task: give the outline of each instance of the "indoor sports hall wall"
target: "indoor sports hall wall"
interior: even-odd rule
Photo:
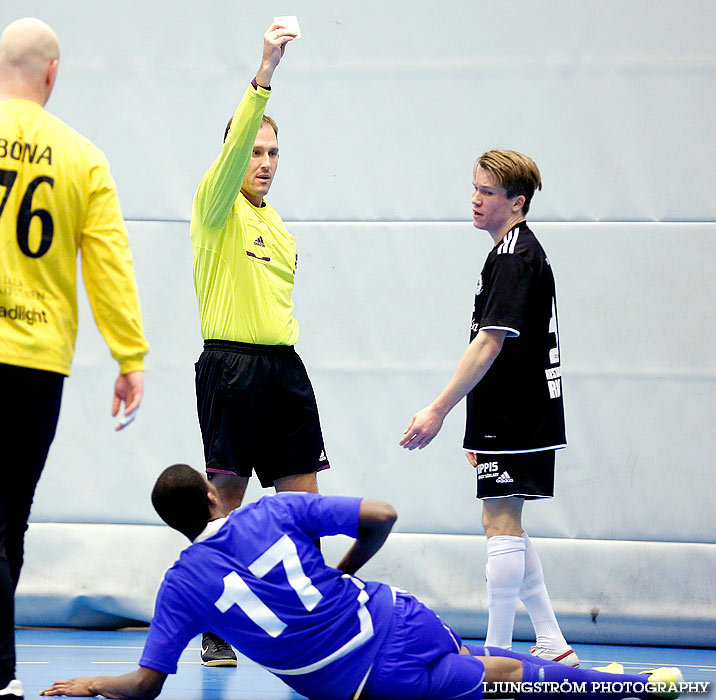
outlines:
[[[109,409],[116,368],[93,324],[84,296],[73,376],[67,381],[59,429],[35,502],[17,608],[18,624],[109,626],[149,620],[159,579],[185,542],[156,519],[148,499],[161,468],[179,460],[203,466],[193,393],[193,364],[202,348],[192,282],[188,222],[194,189],[219,149],[224,126],[259,63],[262,35],[274,15],[298,14],[304,38],[290,45],[276,73],[268,112],[280,126],[281,163],[270,199],[297,238],[300,256],[294,300],[302,332],[298,347],[315,385],[332,470],[319,477],[324,492],[385,498],[400,511],[396,532],[364,573],[414,591],[466,635],[481,637],[485,629],[484,543],[473,473],[460,450],[464,408],[456,408],[430,448],[415,454],[396,445],[414,412],[431,401],[450,376],[467,342],[474,284],[491,241],[470,225],[471,169],[475,156],[489,147],[511,147],[535,157],[546,187],[536,195],[529,220],[550,255],[557,281],[569,448],[558,455],[556,499],[526,507],[526,529],[538,542],[555,608],[570,641],[609,641],[716,646],[716,500],[713,474],[716,452],[716,176],[716,102],[715,3],[691,1],[511,2],[260,2],[42,2],[2,3],[1,26],[21,16],[36,15],[53,25],[63,46],[60,76],[48,108],[100,145],[110,160],[127,220],[149,342],[145,399],[136,423],[115,435]],[[327,559],[336,561],[345,540],[327,542]],[[517,617],[517,637],[530,638],[527,617]],[[254,484],[249,499],[263,495]]]

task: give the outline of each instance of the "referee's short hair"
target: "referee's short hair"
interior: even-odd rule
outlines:
[[[522,209],[524,214],[528,213],[534,192],[542,189],[541,175],[535,162],[530,157],[515,151],[500,149],[492,149],[482,154],[475,162],[474,174],[477,170],[478,166],[491,173],[494,177],[506,191],[507,199],[522,195],[526,198]]]
[[[185,464],[175,464],[166,468],[159,476],[152,491],[151,499],[156,512],[165,523],[188,537],[192,541],[204,530],[210,518],[208,495],[208,482],[199,472]]]
[[[275,121],[270,117],[266,115],[262,115],[262,121],[261,126],[268,124],[273,130],[277,138],[278,136],[278,127]],[[229,120],[226,126],[224,136],[224,142],[225,142],[229,132],[233,119],[233,115]]]

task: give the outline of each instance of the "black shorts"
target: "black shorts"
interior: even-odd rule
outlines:
[[[195,366],[196,378],[197,408],[204,446],[207,473],[226,473],[249,478],[254,470],[264,488],[273,486],[275,481],[283,477],[316,472],[329,467],[325,451],[314,392],[302,361],[291,346],[266,346],[219,340],[205,340],[204,350]]]
[[[554,449],[534,452],[510,454],[496,454],[476,453],[477,463],[477,499],[516,496],[527,499],[548,498],[554,496],[554,475],[555,453]]]

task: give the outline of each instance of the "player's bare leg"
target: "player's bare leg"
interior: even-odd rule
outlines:
[[[294,475],[283,477],[274,481],[274,486],[277,492],[293,491],[315,493],[319,493],[317,481],[317,474],[313,472],[311,473]]]
[[[210,472],[207,477],[216,488],[220,498],[223,511],[228,513],[241,505],[245,494],[249,479],[245,477],[229,474],[216,473]],[[207,666],[237,666],[237,658],[232,648],[226,641],[211,633],[205,632],[202,636],[202,663]]]
[[[315,493],[319,493],[316,471],[312,473],[293,475],[281,478],[274,481],[274,486],[277,492],[296,491]],[[321,550],[320,539],[314,540],[317,549]]]
[[[523,530],[521,521],[524,499],[517,497],[483,499],[482,525],[488,538],[501,535],[521,537]]]
[[[210,472],[207,477],[216,488],[219,494],[224,511],[228,513],[241,505],[246,491],[249,479],[248,478],[231,474],[216,473]]]

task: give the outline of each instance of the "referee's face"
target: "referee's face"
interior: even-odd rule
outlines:
[[[251,158],[242,186],[241,190],[245,197],[255,206],[260,206],[263,198],[269,191],[277,168],[279,155],[277,139],[272,127],[264,122],[258,131]]]
[[[472,201],[473,224],[476,228],[485,230],[494,235],[498,233],[515,215],[515,198],[507,198],[505,189],[497,181],[494,175],[479,166],[475,173]]]

